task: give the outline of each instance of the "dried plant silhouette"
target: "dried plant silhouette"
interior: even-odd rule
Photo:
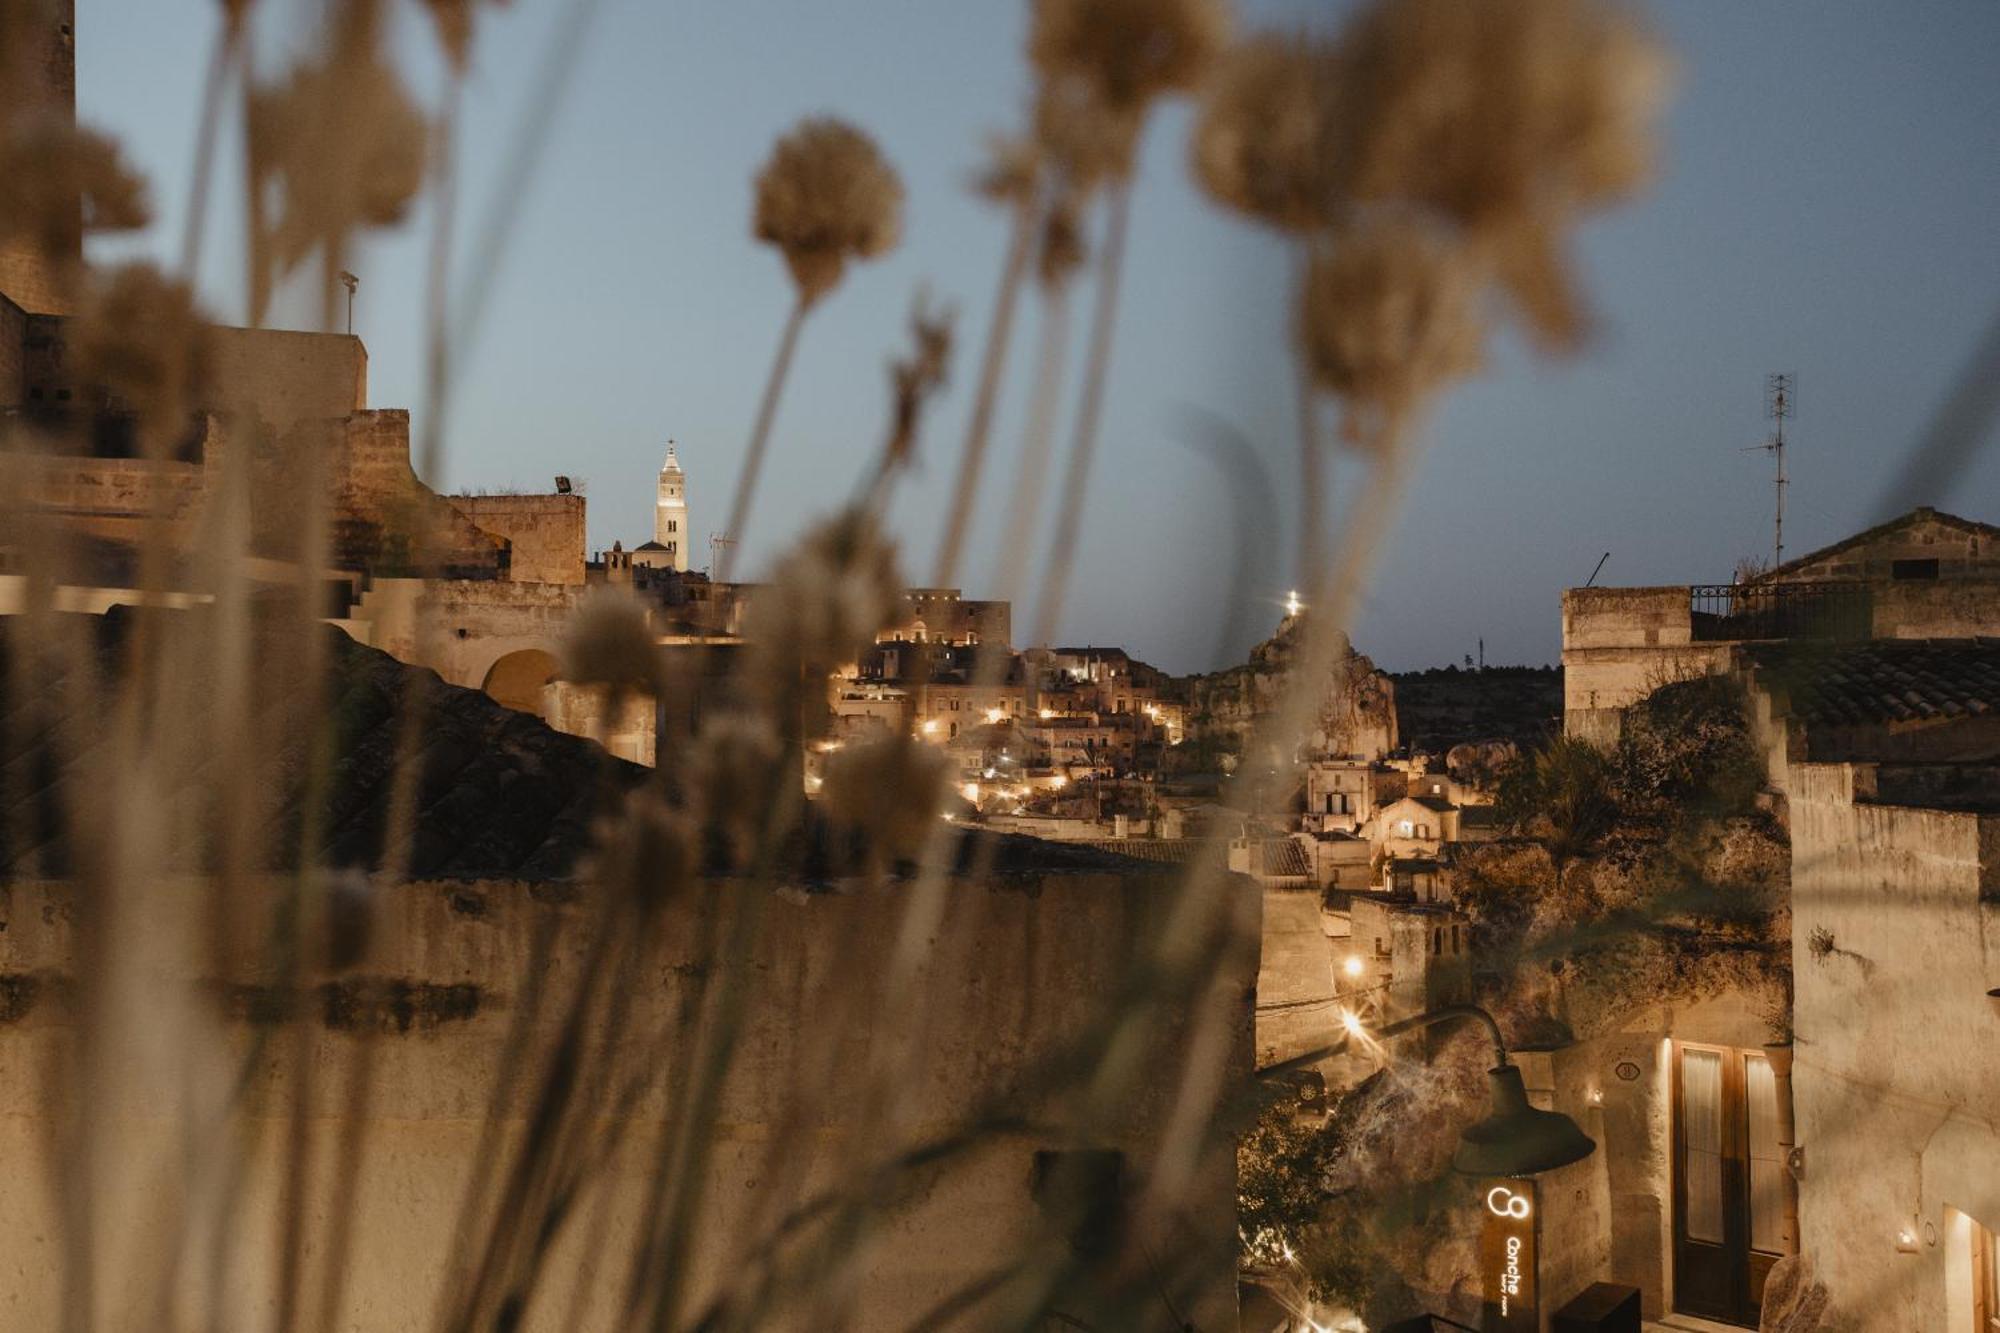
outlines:
[[[568,614],[559,672],[609,717],[658,705],[660,762],[649,771],[599,749],[554,777],[533,718],[472,738],[435,727],[458,695],[427,671],[369,659],[325,615],[336,530],[334,458],[223,421],[209,324],[192,294],[211,208],[243,208],[248,322],[265,322],[278,284],[305,272],[331,331],[343,264],[362,234],[431,213],[419,477],[439,475],[446,413],[594,0],[576,0],[530,89],[505,173],[453,284],[462,103],[494,4],[424,0],[445,64],[442,106],[421,106],[393,58],[397,5],[334,0],[280,70],[259,67],[261,4],[218,5],[176,271],[77,264],[77,236],[142,226],[147,192],[109,138],[19,115],[0,120],[0,242],[46,264],[75,308],[70,355],[136,432],[138,461],[177,461],[198,440],[212,501],[193,518],[156,498],[132,580],[137,606],[79,605],[102,550],[16,499],[37,459],[89,455],[88,426],[55,416],[4,423],[0,520],[21,537],[23,609],[0,634],[0,919],[65,947],[0,980],[0,1017],[33,1020],[64,1328],[740,1329],[867,1326],[866,1287],[883,1252],[924,1246],[903,1219],[950,1184],[990,1189],[998,1154],[1056,1142],[1086,1158],[1143,1102],[1159,1126],[1125,1183],[1127,1227],[1077,1212],[1072,1160],[1038,1163],[1047,1233],[996,1241],[989,1268],[927,1289],[918,1328],[1191,1328],[1206,1273],[1237,1262],[1189,1219],[1200,1185],[1244,1161],[1242,1257],[1282,1273],[1298,1306],[1437,1240],[1451,1195],[1438,1145],[1477,1113],[1478,1052],[1444,1041],[1430,1066],[1399,1059],[1341,1097],[1320,1132],[1264,1117],[1231,1028],[1254,1001],[1256,901],[1227,870],[1225,838],[1128,885],[1130,934],[1103,942],[1101,984],[1055,1018],[1049,996],[1021,996],[1020,1031],[987,1032],[970,1083],[940,1088],[941,1011],[1043,893],[1005,842],[956,818],[948,752],[907,734],[828,747],[826,686],[901,614],[907,560],[886,515],[952,367],[953,314],[920,296],[889,370],[888,411],[846,503],[788,543],[730,640],[731,708],[676,712],[718,662],[667,656],[654,606],[597,588]],[[1650,173],[1668,62],[1623,10],[1585,1],[1371,0],[1337,34],[1237,33],[1222,0],[1032,0],[1026,61],[1033,93],[976,178],[1006,226],[933,573],[947,585],[982,514],[1017,534],[993,590],[1008,600],[1039,584],[1034,644],[1058,627],[1108,399],[1140,142],[1163,100],[1199,97],[1187,163],[1223,208],[1285,237],[1299,261],[1286,319],[1301,384],[1296,472],[1262,473],[1255,441],[1205,415],[1186,432],[1219,470],[1239,545],[1236,592],[1258,582],[1255,525],[1298,485],[1304,601],[1282,687],[1251,733],[1221,799],[1250,818],[1281,816],[1433,405],[1479,368],[1491,331],[1515,323],[1550,355],[1580,349],[1590,324],[1566,251],[1584,217],[1635,195]],[[1709,967],[1777,989],[1781,888],[1753,875],[1720,882],[1686,843],[1661,838],[1642,893],[1600,896],[1587,864],[1606,838],[1605,782],[1652,792],[1639,761],[1559,745],[1524,761],[1520,856],[1471,886],[1483,943],[1508,971],[1493,1001],[1508,1031],[1705,983]],[[750,235],[781,254],[795,292],[753,420],[724,532],[742,542],[803,323],[856,263],[887,254],[903,230],[904,186],[868,132],[821,116],[782,136],[755,177]],[[521,821],[506,791],[468,798],[448,781],[472,750],[523,759],[515,781],[565,783],[557,824],[589,857],[531,884],[457,873],[479,849],[440,844],[430,819],[484,799],[496,843]],[[383,1194],[427,1153],[372,1127],[447,1117],[477,1143],[449,1201],[444,1271],[397,1266],[398,1211],[436,1203]],[[987,465],[1023,296],[1036,312],[1016,472],[996,488]],[[1992,406],[1971,373],[1919,459],[1927,470],[1958,467]],[[1331,447],[1368,467],[1328,552],[1318,532]],[[1070,302],[1092,280],[1066,463],[1051,466],[1071,365]],[[0,78],[34,58],[33,5],[0,8]],[[412,576],[448,583],[451,562],[402,514]],[[232,115],[246,144],[240,201],[216,183]],[[483,1043],[431,1083],[422,1063],[472,1029]],[[1008,646],[981,641],[967,684],[998,684]],[[412,641],[443,641],[449,614],[419,603]],[[812,1016],[811,1030],[774,1030],[778,1006]]]
[[[785,324],[752,431],[725,531],[733,542],[742,542],[770,434],[801,326],[812,308],[839,285],[849,262],[879,257],[895,245],[900,236],[903,190],[900,180],[869,135],[838,119],[822,118],[805,121],[779,141],[757,178],[752,224],[754,237],[779,249],[793,280],[797,297]],[[729,557],[725,554],[720,571],[726,578]]]

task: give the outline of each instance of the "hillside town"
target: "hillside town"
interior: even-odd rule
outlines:
[[[410,409],[370,401],[370,351],[355,334],[183,319],[202,373],[150,408],[131,371],[162,313],[142,291],[108,328],[76,227],[29,237],[0,212],[0,1167],[0,1328],[385,1328],[1100,1328],[1401,1333],[1448,1329],[1996,1333],[2000,1309],[2000,515],[1913,504],[1802,555],[1774,558],[1717,583],[1549,588],[1560,664],[1378,668],[1336,579],[1276,590],[1245,661],[1177,675],[1114,645],[1039,640],[1009,596],[907,582],[864,499],[739,578],[724,489],[733,454],[663,424],[601,488],[651,493],[652,529],[616,535],[553,450],[547,490],[434,488]],[[29,61],[0,47],[0,115],[76,128],[75,5],[37,1]]]

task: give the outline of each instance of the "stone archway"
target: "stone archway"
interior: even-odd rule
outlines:
[[[559,669],[556,659],[548,652],[538,649],[522,649],[503,655],[487,670],[481,689],[496,701],[515,710],[546,718],[546,708],[543,691],[545,685],[556,679]]]

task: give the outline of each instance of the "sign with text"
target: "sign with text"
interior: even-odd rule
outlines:
[[[1484,1297],[1482,1326],[1486,1333],[1536,1333],[1539,1327],[1537,1249],[1539,1210],[1535,1183],[1527,1178],[1485,1181],[1479,1194],[1483,1223],[1480,1253]]]

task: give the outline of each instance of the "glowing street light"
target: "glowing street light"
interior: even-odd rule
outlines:
[[[1295,588],[1287,593],[1286,610],[1288,616],[1297,616],[1304,607]]]
[[[1351,1040],[1373,1044],[1401,1033],[1457,1019],[1473,1018],[1485,1025],[1495,1050],[1495,1063],[1488,1071],[1491,1108],[1487,1116],[1464,1129],[1452,1162],[1454,1170],[1464,1175],[1487,1177],[1523,1177],[1556,1169],[1587,1158],[1597,1146],[1571,1118],[1557,1112],[1541,1110],[1530,1105],[1519,1068],[1512,1065],[1496,1022],[1485,1010],[1473,1005],[1452,1005],[1389,1023],[1370,1035],[1355,1013],[1343,1009],[1340,1020],[1346,1034],[1340,1042],[1258,1071],[1260,1080],[1295,1070],[1346,1050]]]
[[[1365,969],[1364,961],[1357,955],[1350,955],[1344,960],[1343,971],[1349,978],[1357,978],[1361,977]]]

